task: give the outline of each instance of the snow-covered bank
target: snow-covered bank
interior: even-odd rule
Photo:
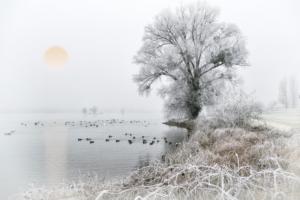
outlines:
[[[300,110],[299,108],[297,109],[285,109],[273,111],[263,114],[264,119],[268,125],[275,128],[293,133],[288,142],[288,144],[295,147],[292,152],[290,156],[290,161],[292,164],[291,168],[294,168],[292,169],[299,177],[300,175]]]

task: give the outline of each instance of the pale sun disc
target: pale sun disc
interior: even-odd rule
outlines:
[[[62,68],[68,60],[69,58],[69,56],[67,52],[64,48],[58,46],[54,46],[47,49],[44,54],[44,59],[46,63],[47,63],[50,68]]]

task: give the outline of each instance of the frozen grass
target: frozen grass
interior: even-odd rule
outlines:
[[[185,200],[202,199],[226,199],[230,200],[239,199],[299,199],[300,178],[289,170],[292,163],[288,160],[294,147],[288,146],[287,142],[289,138],[287,134],[261,126],[256,127],[238,128],[215,128],[214,123],[203,119],[197,130],[188,141],[184,141],[174,152],[167,153],[164,157],[165,162],[155,162],[132,173],[132,174],[121,181],[107,182],[95,178],[91,178],[87,181],[81,181],[71,184],[63,184],[52,189],[40,188],[33,188],[25,193],[21,199],[39,200],[44,199],[50,200],[65,199],[88,200],[92,199],[103,200],[109,199],[124,200],[129,199],[144,200],[149,199],[166,200],[181,199]]]
[[[17,196],[16,199],[29,200],[86,200],[94,200],[101,190],[109,187],[110,183],[105,181],[95,176],[83,176],[81,175],[76,182],[68,183],[62,183],[51,188],[42,187],[34,185],[31,185],[28,190],[21,195]]]

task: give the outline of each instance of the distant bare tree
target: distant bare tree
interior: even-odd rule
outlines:
[[[90,109],[90,113],[95,115],[96,114],[98,113],[98,109],[97,106],[92,106]]]
[[[295,108],[296,106],[297,108],[298,96],[298,91],[296,79],[293,77],[291,77],[289,83],[290,94],[291,102],[291,107]]]
[[[140,72],[134,76],[134,80],[138,85],[140,94],[146,94],[150,92],[152,84],[163,77],[165,85],[160,90],[160,94],[165,98],[166,110],[170,115],[176,114],[181,117],[193,119],[197,117],[204,104],[212,99],[212,96],[217,94],[219,89],[216,85],[225,80],[233,81],[234,75],[234,66],[239,66],[246,65],[247,52],[245,48],[244,40],[239,30],[235,25],[218,22],[217,17],[218,12],[214,9],[204,4],[199,3],[194,5],[180,8],[174,12],[169,10],[157,16],[153,24],[146,26],[142,46],[135,57],[135,62],[141,66]]]
[[[288,108],[288,101],[287,86],[287,81],[286,79],[282,79],[280,83],[279,84],[279,93],[278,100],[281,104],[285,106],[285,108]]]
[[[87,108],[83,108],[82,111],[83,114],[87,114],[88,112]]]

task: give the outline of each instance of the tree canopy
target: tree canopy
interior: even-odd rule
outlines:
[[[181,7],[175,11],[167,10],[156,17],[153,23],[145,27],[145,31],[143,39],[143,44],[134,59],[137,64],[141,66],[139,73],[133,77],[138,86],[140,94],[148,94],[151,90],[151,86],[158,80],[164,77],[163,85],[160,90],[160,94],[165,98],[166,105],[166,109],[169,114],[176,114],[182,117],[189,118],[196,118],[201,110],[204,104],[211,102],[211,101],[221,88],[220,82],[227,80],[232,81],[234,77],[234,66],[242,66],[247,64],[246,60],[247,54],[244,40],[238,28],[233,24],[218,22],[217,18],[218,14],[217,10],[204,4],[199,3],[189,6]]]

